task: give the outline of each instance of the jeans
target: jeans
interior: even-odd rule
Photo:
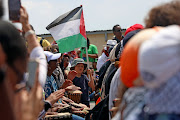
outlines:
[[[86,119],[79,116],[72,114],[72,120],[84,120]]]

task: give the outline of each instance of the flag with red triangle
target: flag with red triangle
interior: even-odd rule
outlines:
[[[87,47],[86,33],[84,19],[83,13],[83,9],[82,6],[80,6],[60,16],[46,27],[46,29],[50,32],[57,44],[58,44],[60,53],[63,53],[71,51],[75,49],[76,48],[83,47]]]

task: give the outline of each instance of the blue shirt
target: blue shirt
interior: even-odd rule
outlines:
[[[81,98],[81,103],[85,104],[85,105],[89,106],[89,101],[90,101],[88,88],[89,88],[88,84],[89,80],[86,75],[82,74],[80,78],[79,77],[75,77],[73,80],[73,84],[81,88],[82,89],[80,89],[82,93]]]
[[[57,84],[53,76],[51,75],[52,76],[47,76],[46,81],[44,88],[45,95],[45,99],[50,96],[51,92],[52,94],[53,92],[58,90]]]

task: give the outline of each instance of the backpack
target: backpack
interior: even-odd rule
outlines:
[[[109,95],[107,95],[104,99],[95,106],[86,116],[86,120],[90,120],[90,119],[92,116],[92,120],[109,120],[109,104],[108,106],[109,100]]]

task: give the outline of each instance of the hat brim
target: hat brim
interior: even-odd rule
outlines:
[[[53,54],[51,57],[49,61],[54,60],[56,60],[61,57],[61,53],[56,53],[58,54]]]
[[[83,62],[76,62],[78,63],[73,66],[71,66],[70,70],[73,70],[77,64],[82,64],[80,63],[84,64],[84,71],[87,67],[87,64]]]
[[[116,45],[114,45],[102,45],[105,47],[112,47]]]

